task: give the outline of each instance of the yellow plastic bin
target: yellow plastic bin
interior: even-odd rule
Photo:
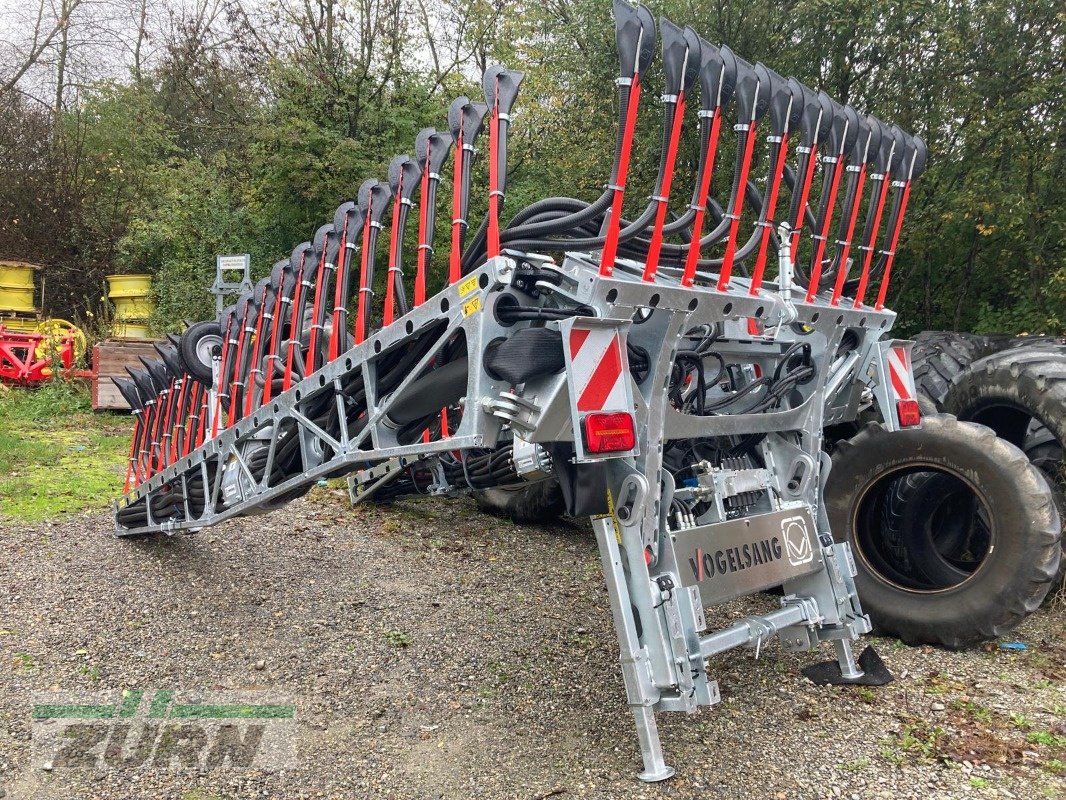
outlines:
[[[35,314],[37,309],[34,304],[34,271],[41,268],[35,265],[23,262],[0,262],[0,316],[7,316],[11,314]]]
[[[150,299],[152,282],[151,275],[130,275],[120,274],[107,276],[109,287],[108,296],[115,307],[114,335],[127,338],[148,338],[147,327],[143,324],[154,314],[154,302]]]
[[[114,317],[116,321],[143,321],[151,317],[154,311],[154,303],[145,297],[132,297],[128,298],[111,298],[116,310]]]
[[[148,326],[140,323],[120,321],[116,321],[112,326],[111,330],[112,336],[119,338],[142,339],[150,339]]]
[[[20,316],[12,316],[0,315],[0,324],[9,330],[19,332],[35,332],[39,323],[36,317]]]
[[[148,275],[117,274],[105,277],[109,285],[109,295],[110,299],[121,298],[138,298],[147,296],[151,293],[152,278]]]

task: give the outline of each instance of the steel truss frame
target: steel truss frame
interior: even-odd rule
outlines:
[[[619,260],[612,276],[603,276],[596,256],[572,253],[558,266],[540,256],[505,252],[362,342],[129,493],[121,505],[146,504],[148,524],[116,530],[119,536],[197,530],[235,516],[266,512],[322,477],[356,473],[356,499],[367,499],[381,485],[420,461],[436,475],[433,492],[456,492],[434,463],[442,452],[495,446],[518,435],[533,443],[575,442],[569,371],[536,378],[516,388],[488,374],[479,359],[490,342],[506,339],[534,323],[504,324],[496,312],[503,297],[531,300],[513,284],[524,268],[532,266],[554,278],[537,282],[535,305],[576,311],[616,330],[652,357],[642,381],[629,376],[638,445],[633,452],[604,459],[610,513],[592,518],[620,646],[620,661],[644,763],[641,779],[655,782],[674,774],[665,763],[655,721],[656,711],[693,711],[720,701],[717,685],[704,668],[707,657],[739,646],[760,649],[776,633],[789,650],[804,650],[832,640],[843,678],[862,676],[849,644],[871,628],[855,594],[853,560],[846,544],[833,544],[821,499],[829,462],[820,449],[824,424],[855,418],[863,388],[872,392],[889,428],[897,427],[884,364],[888,347],[907,343],[878,341],[896,319],[893,312],[816,299],[810,303],[767,285],[751,294],[749,281],[736,277],[725,292],[709,286],[685,286],[662,271],[656,284],[642,281],[643,264]],[[765,494],[762,507],[740,519],[762,533],[784,518],[808,521],[811,557],[801,567],[780,570],[772,577],[786,588],[779,610],[709,633],[704,607],[766,587],[755,578],[735,584],[724,594],[685,577],[687,545],[697,537],[713,537],[733,520],[719,500],[701,522],[670,520],[671,500],[688,492],[721,497],[743,482]],[[808,344],[815,377],[795,389],[778,410],[698,416],[679,413],[667,397],[671,371],[685,332],[707,324],[721,326],[716,348],[728,359],[769,375],[795,343]],[[404,390],[431,369],[444,343],[464,336],[469,360],[462,416],[454,431],[433,441],[400,442],[390,415]],[[754,434],[765,469],[744,471],[708,467],[699,487],[677,487],[662,463],[665,441]],[[422,354],[393,392],[378,397],[378,368],[390,354],[413,348]],[[283,438],[298,435],[303,471],[271,483],[271,464]],[[184,501],[166,519],[153,515],[152,499],[175,491]],[[312,408],[333,402],[340,423],[333,432],[312,421]],[[188,492],[197,479],[204,488],[203,512],[195,515]],[[256,476],[249,455],[266,448],[267,464]],[[365,405],[355,406],[350,399],[353,386],[365,391]],[[748,320],[757,320],[764,334],[752,337]],[[578,462],[598,460],[578,450]]]

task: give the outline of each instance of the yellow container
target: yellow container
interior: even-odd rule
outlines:
[[[0,286],[0,312],[7,313],[34,313],[36,309],[33,304],[34,295],[33,288],[25,289]]]
[[[113,298],[115,309],[114,319],[118,321],[142,321],[149,318],[154,311],[154,303],[144,297],[133,297],[129,298]]]
[[[24,262],[8,262],[0,261],[0,286],[19,288],[34,288],[33,272],[40,267]]]
[[[151,293],[152,277],[147,275],[135,275],[117,274],[105,277],[109,284],[109,297],[113,300],[117,298],[141,298],[146,297]]]
[[[150,337],[147,325],[130,322],[117,322],[112,325],[112,336],[119,338],[148,339],[152,337]]]
[[[34,285],[33,272],[40,268],[35,265],[22,262],[0,262],[0,314],[6,315],[10,313],[36,313],[36,308],[34,304]]]
[[[135,328],[143,328],[142,322],[151,317],[154,312],[154,303],[150,298],[152,278],[146,275],[120,275],[107,276],[109,287],[108,295],[115,307],[115,320],[119,325],[128,324]],[[147,332],[143,337],[139,334],[130,334],[131,337],[146,338]]]
[[[33,317],[5,316],[0,316],[0,324],[9,330],[19,332],[34,332],[39,324],[38,320]]]

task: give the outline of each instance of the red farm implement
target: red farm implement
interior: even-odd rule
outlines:
[[[85,336],[76,327],[58,320],[44,322],[33,332],[17,331],[0,323],[0,381],[18,385],[35,385],[51,379],[58,369],[64,377],[88,377],[89,373],[84,370],[76,370],[75,365],[85,350]]]

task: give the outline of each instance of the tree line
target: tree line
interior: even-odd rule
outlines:
[[[513,126],[507,206],[512,211],[544,196],[596,197],[610,170],[615,120],[613,27],[607,0],[270,0],[37,0],[29,4],[0,0],[7,21],[0,24],[0,257],[44,264],[46,311],[81,321],[106,316],[102,276],[117,272],[151,273],[156,279],[159,330],[213,314],[210,286],[216,253],[249,252],[258,276],[313,232],[368,176],[383,179],[391,156],[411,150],[416,132],[426,126],[445,127],[446,104],[459,93],[478,97],[480,71],[496,61],[527,72]],[[890,298],[905,331],[936,327],[989,331],[1062,332],[1066,327],[1066,12],[1056,0],[866,0],[660,0],[652,9],[783,73],[927,139],[931,167],[914,188]],[[648,186],[658,162],[660,117],[654,101],[643,106],[634,160],[637,186]],[[697,159],[693,117],[682,146],[681,176]],[[474,217],[484,208],[483,190],[472,199]]]

